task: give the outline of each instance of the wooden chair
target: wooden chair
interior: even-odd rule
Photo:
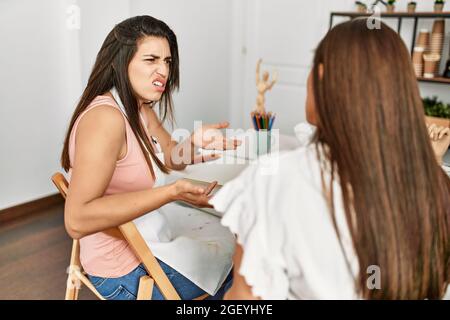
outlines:
[[[114,237],[127,241],[136,255],[147,271],[148,275],[140,278],[139,287],[137,297],[138,300],[147,300],[151,299],[154,284],[156,284],[166,300],[179,300],[181,299],[172,284],[149,248],[133,222],[131,221],[118,227],[105,230],[104,232]],[[73,241],[70,262],[70,266],[68,270],[68,277],[65,298],[67,300],[77,300],[79,291],[82,283],[87,286],[98,298],[105,300],[101,294],[97,291],[86,275],[82,268],[79,257],[80,249],[79,241],[75,239]],[[68,190],[68,183],[63,174],[58,172],[53,175],[51,179],[65,200]],[[209,296],[205,294],[193,300],[202,300]]]

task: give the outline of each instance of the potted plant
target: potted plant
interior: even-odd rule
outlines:
[[[426,122],[430,124],[433,123],[439,126],[450,127],[450,104],[446,104],[440,101],[438,101],[436,96],[431,98],[427,97],[423,99],[424,108],[426,117]]]
[[[366,13],[367,11],[367,5],[364,3],[360,1],[356,1],[355,4],[357,8],[357,12],[362,13]]]
[[[392,13],[394,12],[395,8],[395,2],[397,1],[393,0],[388,0],[387,3],[387,12]]]
[[[443,12],[444,4],[445,4],[445,0],[435,0],[434,7],[434,11],[437,12]]]
[[[416,9],[417,3],[413,1],[412,1],[408,3],[407,8],[407,12],[410,13],[414,13]]]

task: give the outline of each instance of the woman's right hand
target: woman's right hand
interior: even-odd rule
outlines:
[[[194,184],[186,180],[180,179],[182,180],[178,180],[172,184],[173,195],[172,198],[175,201],[183,201],[195,206],[202,208],[213,208],[213,206],[208,203],[209,199],[208,192],[209,191],[204,188]]]

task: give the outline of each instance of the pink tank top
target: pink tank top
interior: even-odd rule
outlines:
[[[80,120],[87,112],[100,105],[109,105],[120,110],[125,120],[126,130],[127,151],[125,157],[116,162],[116,166],[111,180],[103,195],[108,195],[120,193],[137,191],[150,188],[154,185],[154,181],[136,137],[133,132],[128,121],[118,105],[110,96],[97,96],[86,109],[78,118],[75,123],[71,132],[69,143],[69,155],[71,166],[72,167],[75,155],[75,140],[77,127]],[[126,241],[112,237],[103,232],[99,232],[80,239],[80,261],[85,271],[89,274],[94,276],[114,278],[126,275],[138,266],[140,262]],[[70,179],[72,169],[70,169],[68,174]],[[144,114],[143,119],[147,121]]]

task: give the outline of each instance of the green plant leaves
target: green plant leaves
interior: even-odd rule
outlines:
[[[441,101],[438,101],[436,96],[431,97],[433,98],[427,97],[422,99],[423,101],[425,111],[425,115],[435,117],[450,119],[450,104],[446,104]]]

